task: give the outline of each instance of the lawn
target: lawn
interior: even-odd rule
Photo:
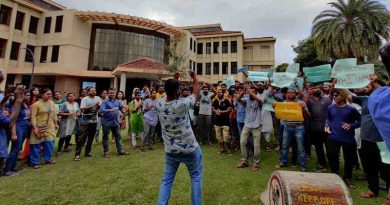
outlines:
[[[93,145],[93,152],[97,156],[90,158],[82,157],[80,162],[73,162],[73,155],[74,145],[71,153],[64,153],[56,159],[58,164],[44,166],[38,170],[29,169],[15,177],[0,177],[0,204],[105,204],[156,204],[159,190],[159,185],[164,166],[164,151],[161,143],[156,145],[155,150],[142,152],[138,150],[129,149],[130,143],[127,138],[124,142],[126,150],[130,150],[130,156],[116,156],[115,151],[115,144],[110,143],[112,157],[108,159],[102,157],[102,145]],[[278,155],[275,151],[269,152],[262,151],[260,169],[255,173],[248,168],[240,169],[234,168],[241,158],[238,150],[232,156],[217,154],[217,145],[202,147],[204,163],[203,192],[203,201],[205,205],[212,204],[260,204],[259,194],[266,189],[269,176],[277,163]],[[174,183],[170,203],[179,205],[190,204],[190,180],[185,166],[181,164]],[[382,204],[385,200],[385,193],[381,192],[377,199],[362,199],[358,196],[360,192],[366,189],[366,182],[355,181],[359,189],[351,191],[355,204]],[[314,167],[315,157],[309,161],[309,171]],[[358,170],[354,175],[361,174]]]

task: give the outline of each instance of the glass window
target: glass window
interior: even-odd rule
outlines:
[[[237,53],[237,41],[231,41],[231,53]]]
[[[197,46],[197,54],[203,54],[203,43],[198,43]]]
[[[219,74],[219,62],[214,62],[213,65],[213,74]]]
[[[40,63],[44,63],[48,60],[47,59],[48,46],[42,46],[41,48]]]
[[[219,53],[219,42],[214,42],[213,45],[213,53],[216,53],[214,54]]]
[[[259,47],[262,49],[270,49],[270,45],[263,45]]]
[[[16,16],[15,25],[15,29],[20,30],[22,30],[23,26],[24,18],[25,14],[21,12],[18,11]]]
[[[193,44],[193,40],[194,39],[190,38],[190,50],[192,50]]]
[[[211,43],[206,43],[206,54],[211,54]]]
[[[211,75],[211,63],[206,63],[206,75]]]
[[[11,16],[12,8],[4,5],[1,5],[0,8],[0,24],[2,24],[9,25]]]
[[[197,70],[196,71],[197,75],[202,75],[203,73],[203,64],[201,63],[197,63]]]
[[[20,47],[21,44],[17,42],[12,42],[11,50],[10,59],[11,60],[18,60],[19,51]]]
[[[189,60],[189,70],[192,70],[192,60]]]
[[[36,34],[37,32],[38,25],[39,19],[37,17],[31,16],[30,19],[29,29],[29,33],[31,33]]]
[[[228,53],[228,41],[223,41],[222,44],[222,53]]]
[[[50,33],[51,27],[52,17],[46,17],[45,20],[44,29],[44,33]]]
[[[231,74],[237,74],[237,62],[231,62]]]
[[[35,56],[33,56],[35,53],[35,47],[30,45],[27,45],[27,47],[25,57],[25,62],[33,62],[33,57]],[[32,55],[30,52],[30,51],[27,50],[31,50],[32,51]]]
[[[222,74],[228,74],[228,62],[223,62],[222,65]]]
[[[7,41],[6,39],[1,39],[0,37],[0,58],[4,58],[5,54],[5,52]]]
[[[54,47],[53,45],[52,51],[51,62],[58,62],[59,54],[59,45],[55,45]]]

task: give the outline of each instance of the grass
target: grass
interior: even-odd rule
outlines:
[[[0,194],[1,204],[103,204],[156,204],[159,190],[159,186],[164,166],[164,156],[163,145],[158,143],[153,151],[140,152],[139,150],[131,150],[129,156],[116,156],[115,151],[115,143],[109,143],[112,157],[108,159],[103,158],[102,145],[94,145],[92,150],[97,156],[90,158],[82,157],[80,162],[73,162],[74,146],[71,153],[64,153],[57,159],[57,164],[44,166],[38,170],[29,169],[15,177],[0,177]],[[274,170],[279,156],[275,151],[269,152],[262,151],[261,156],[260,170],[256,172],[251,171],[247,168],[243,169],[234,168],[240,159],[240,154],[237,150],[233,156],[221,155],[217,153],[217,145],[202,147],[204,164],[203,189],[203,204],[216,204],[260,204],[259,194],[266,189],[269,177]],[[190,204],[190,179],[185,166],[181,165],[175,179],[170,204],[176,205]],[[382,204],[385,200],[385,193],[381,192],[379,197],[375,199],[361,199],[358,194],[366,189],[367,183],[355,181],[359,189],[350,191],[355,204],[363,205]],[[313,168],[316,160],[315,156],[309,162],[309,171]],[[126,139],[124,143],[126,150],[130,150],[130,142]],[[297,169],[288,168],[288,170],[299,170]],[[354,175],[360,174],[358,170]]]

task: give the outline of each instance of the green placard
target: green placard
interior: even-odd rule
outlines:
[[[390,154],[389,150],[387,150],[385,143],[385,142],[381,141],[383,142],[377,142],[378,147],[380,151],[381,159],[383,163],[390,165]]]
[[[336,78],[335,77],[339,71],[347,69],[351,67],[355,67],[357,64],[357,58],[348,58],[346,59],[340,59],[336,60],[334,65],[333,66],[331,76],[332,78]]]
[[[292,84],[294,83],[294,79],[297,78],[297,74],[285,72],[276,72],[274,73],[273,74],[273,78],[272,86],[279,87],[279,88],[288,87]]]
[[[305,67],[304,66],[303,71],[306,77],[306,81],[310,83],[314,83],[330,81],[332,79],[330,78],[331,70],[332,68],[330,64],[324,64],[326,65],[322,65],[313,67]]]
[[[370,83],[370,79],[369,75],[374,73],[375,69],[373,64],[362,64],[364,65],[350,66],[346,66],[342,69],[335,73],[334,74],[334,75],[337,80],[337,84],[336,82],[335,88],[351,89],[362,88],[366,86]]]
[[[300,64],[298,63],[291,63],[293,64],[289,64],[286,70],[286,72],[292,73],[296,73],[295,74],[299,72]]]

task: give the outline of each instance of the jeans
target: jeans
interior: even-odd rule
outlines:
[[[80,156],[81,152],[82,149],[85,143],[86,142],[87,142],[85,151],[85,155],[90,154],[92,146],[93,140],[94,139],[97,125],[97,123],[90,123],[86,124],[81,124],[80,127],[80,135],[76,137],[78,138],[76,140],[77,144],[76,149],[75,156]]]
[[[305,154],[304,145],[304,132],[305,130],[303,125],[295,127],[291,127],[287,125],[284,126],[283,135],[283,141],[282,145],[281,158],[280,162],[283,164],[287,164],[288,160],[288,150],[292,139],[295,138],[299,154],[300,162],[300,167],[305,168],[306,168]]]
[[[242,155],[241,160],[246,163],[248,163],[248,157],[247,144],[249,135],[252,134],[253,138],[254,153],[253,160],[254,164],[258,164],[260,161],[260,150],[261,130],[261,125],[260,127],[254,128],[252,128],[244,127],[241,135],[240,143],[241,153]]]
[[[119,154],[122,150],[122,145],[120,131],[119,125],[115,126],[110,126],[102,125],[103,135],[102,143],[103,145],[104,153],[108,153],[109,151],[109,142],[108,144],[109,138],[109,134],[110,130],[111,130],[113,137],[114,135],[117,151]]]
[[[167,205],[170,197],[172,185],[177,171],[180,163],[184,163],[186,165],[190,175],[191,181],[191,205],[200,205],[202,202],[202,179],[203,171],[202,152],[200,148],[197,148],[193,153],[187,154],[181,154],[165,153],[165,165],[164,174],[161,183],[160,187],[160,191],[158,199],[158,205]]]
[[[39,144],[30,144],[30,160],[33,166],[34,165],[39,165],[40,163],[40,147],[42,144],[44,152],[43,154],[45,162],[47,162],[51,160],[51,157],[53,153],[54,145],[54,141],[45,141]]]
[[[59,139],[58,145],[57,152],[61,152],[62,150],[63,145],[65,144],[65,150],[67,150],[70,144],[71,139],[71,135],[69,135],[65,137]]]
[[[5,172],[8,172],[14,170],[16,166],[18,158],[18,154],[21,149],[23,142],[23,141],[27,136],[29,132],[29,126],[27,123],[26,125],[20,126],[16,125],[16,130],[17,140],[12,142],[11,148],[8,159],[7,160],[5,168]]]
[[[212,116],[206,115],[198,115],[198,134],[202,143],[205,144],[209,143],[210,142],[211,124],[211,120]]]
[[[334,173],[338,174],[339,168],[339,156],[341,147],[342,147],[344,160],[344,179],[348,179],[351,180],[352,178],[352,172],[354,163],[353,156],[356,152],[356,144],[350,143],[341,142],[329,139],[328,140],[328,160],[331,168],[331,172]]]

